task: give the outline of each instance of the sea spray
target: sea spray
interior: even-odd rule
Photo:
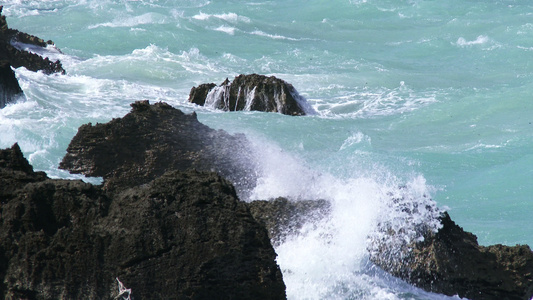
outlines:
[[[343,179],[328,173],[322,173],[307,167],[305,161],[294,156],[263,140],[258,147],[261,151],[260,172],[261,176],[252,194],[252,199],[267,199],[279,196],[287,197],[293,201],[325,199],[331,203],[330,213],[325,217],[319,213],[317,219],[308,219],[296,233],[288,237],[276,247],[277,259],[283,273],[289,299],[366,299],[370,298],[397,299],[384,283],[376,284],[380,279],[370,275],[374,266],[369,260],[369,252],[376,253],[383,249],[387,250],[386,255],[400,255],[406,244],[413,241],[420,241],[428,231],[436,231],[440,225],[438,219],[440,211],[431,197],[433,190],[420,175],[413,177],[409,182],[403,183],[389,173],[375,177],[362,175]],[[402,259],[397,256],[390,259]]]

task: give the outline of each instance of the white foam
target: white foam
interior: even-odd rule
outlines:
[[[438,101],[436,98],[437,91],[429,90],[424,92],[418,91],[416,93],[402,81],[398,87],[392,89],[386,88],[378,88],[371,90],[367,88],[355,88],[353,91],[347,90],[342,93],[338,92],[339,96],[334,97],[332,100],[322,101],[319,106],[314,108],[323,116],[337,118],[337,117],[360,118],[371,118],[381,116],[398,115],[416,110]]]
[[[212,18],[223,20],[232,23],[236,23],[240,22],[249,23],[251,22],[250,18],[243,16],[238,15],[234,13],[212,14],[208,14],[201,12],[198,14],[193,16],[192,18],[194,19],[203,21],[208,20]]]
[[[361,132],[356,132],[345,140],[341,146],[339,150],[340,151],[350,148],[354,145],[362,143],[365,143],[369,145],[371,144],[371,139],[370,137],[365,135]]]
[[[230,35],[234,35],[235,33],[236,28],[234,27],[226,26],[222,25],[218,27],[213,30],[218,31],[226,33]]]
[[[490,40],[487,36],[481,35],[480,35],[474,40],[469,41],[462,37],[458,38],[457,42],[455,43],[459,46],[466,46],[479,45],[484,44],[490,41]]]
[[[288,37],[280,35],[274,34],[269,34],[259,30],[255,30],[255,31],[250,32],[250,34],[259,36],[266,37],[277,40],[287,40],[296,41],[300,40],[300,39]]]

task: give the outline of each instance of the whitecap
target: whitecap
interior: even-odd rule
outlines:
[[[250,32],[250,34],[259,36],[266,37],[273,39],[280,40],[286,40],[297,41],[301,39],[299,39],[293,38],[275,34],[269,34],[259,30],[255,30],[255,31]]]
[[[437,102],[437,92],[432,90],[421,92],[415,92],[402,81],[397,88],[391,89],[382,88],[372,89],[364,88],[360,89],[340,91],[340,95],[335,97],[330,101],[323,101],[317,109],[322,117],[331,118],[329,117],[338,118],[372,118],[382,116],[398,115],[416,110],[429,104]]]
[[[232,23],[236,23],[240,22],[249,23],[251,22],[250,18],[249,18],[245,16],[241,16],[234,13],[211,14],[208,14],[201,12],[198,14],[193,16],[192,18],[194,19],[203,21],[212,18],[214,18],[226,21]]]
[[[140,25],[151,24],[165,24],[165,17],[159,14],[153,13],[146,13],[141,15],[132,17],[119,18],[112,21],[88,26],[88,29],[93,29],[101,27],[109,27],[113,28],[118,27],[132,27]]]
[[[339,149],[339,151],[341,151],[350,148],[355,145],[363,142],[369,145],[371,144],[371,138],[360,132],[359,131],[353,134],[345,140]]]
[[[230,35],[234,35],[235,33],[236,28],[234,27],[226,26],[222,25],[218,27],[213,30],[226,33]]]
[[[469,41],[462,37],[458,38],[456,45],[461,46],[468,46],[484,44],[490,41],[490,40],[487,36],[483,35],[480,35],[474,40]]]

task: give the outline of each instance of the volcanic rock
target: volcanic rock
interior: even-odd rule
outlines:
[[[441,218],[442,228],[436,232],[427,232],[423,241],[413,242],[394,253],[387,249],[382,249],[381,252],[371,253],[371,260],[377,265],[393,275],[403,279],[412,284],[428,291],[450,295],[457,295],[471,299],[506,299],[529,300],[533,295],[533,253],[527,245],[508,246],[496,245],[486,247],[478,245],[476,236],[471,233],[466,232],[452,221],[447,213],[443,213]],[[390,237],[396,234],[391,228]]]
[[[285,299],[285,288],[279,268],[275,262],[275,253],[269,241],[266,230],[254,220],[244,202],[239,201],[232,185],[214,173],[171,171],[144,185],[126,189],[119,193],[108,194],[102,187],[79,181],[50,179],[42,172],[35,172],[23,156],[17,144],[10,149],[0,150],[0,215],[0,299],[119,299],[119,288],[123,284],[121,296],[132,296],[136,299]]]
[[[204,125],[198,121],[195,113],[187,115],[165,103],[158,103],[151,105],[148,100],[132,103],[132,111],[123,117],[115,119],[105,124],[83,124],[67,148],[67,153],[60,164],[60,168],[68,170],[72,173],[80,173],[90,176],[100,176],[104,178],[104,187],[109,190],[137,186],[148,182],[171,170],[185,170],[192,169],[217,172],[236,186],[240,196],[245,198],[250,189],[255,186],[256,178],[254,161],[248,140],[242,135],[230,135],[222,130],[216,131]]]
[[[0,62],[0,109],[6,106],[7,104],[15,101],[18,96],[19,98],[22,94],[22,90],[16,78],[15,74],[10,65],[8,61],[4,60]]]
[[[209,106],[226,111],[253,111],[278,112],[283,114],[296,116],[309,114],[314,112],[303,97],[299,95],[295,88],[290,84],[273,76],[269,77],[262,75],[255,74],[245,75],[240,74],[231,82],[227,79],[217,87],[215,83],[204,84],[192,88],[189,97],[189,101],[198,105],[205,106]]]

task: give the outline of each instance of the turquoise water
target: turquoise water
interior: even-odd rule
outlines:
[[[24,101],[0,110],[0,147],[5,148],[17,141],[35,168],[60,178],[80,178],[56,169],[79,125],[106,121],[129,112],[129,104],[137,100],[164,101],[187,112],[197,111],[200,120],[211,127],[244,133],[262,149],[262,179],[254,195],[258,197],[328,198],[337,208],[334,220],[322,227],[334,238],[325,243],[313,229],[276,249],[290,299],[440,299],[444,296],[425,293],[371,268],[366,253],[366,237],[374,231],[376,222],[391,215],[385,195],[399,185],[410,186],[409,196],[419,200],[426,193],[461,226],[477,235],[480,244],[533,244],[533,5],[528,1],[392,1],[382,0],[350,1],[134,1],[6,0],[2,2],[9,26],[54,41],[58,49],[48,48],[44,54],[61,60],[68,74],[47,76],[22,69],[15,70],[26,96]],[[218,83],[242,73],[272,74],[293,84],[317,111],[317,115],[297,118],[265,113],[223,113],[186,103],[192,86],[208,82]],[[431,223],[433,216],[420,216],[417,220]]]

